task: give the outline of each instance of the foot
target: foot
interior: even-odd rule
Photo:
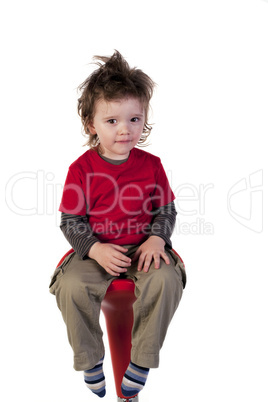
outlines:
[[[106,387],[105,377],[103,371],[103,364],[104,356],[97,364],[94,368],[84,371],[84,380],[88,388],[95,394],[102,398],[103,397],[105,396],[106,392],[105,385]]]
[[[130,363],[124,375],[123,380],[121,386],[121,391],[124,396],[129,398],[134,396],[138,394],[143,388],[146,382],[149,371],[149,370],[150,369],[141,367],[131,362]]]

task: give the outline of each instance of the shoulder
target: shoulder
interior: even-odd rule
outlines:
[[[143,163],[152,164],[155,166],[159,165],[161,164],[161,160],[159,157],[152,154],[146,151],[142,150],[138,148],[134,148],[132,151],[136,160],[140,160]]]
[[[80,156],[69,166],[69,170],[76,171],[86,171],[91,170],[90,168],[94,162],[94,157],[93,153],[96,152],[90,149],[85,152]]]

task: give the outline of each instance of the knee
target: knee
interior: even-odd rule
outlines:
[[[66,274],[66,278],[64,275],[61,279],[56,293],[56,297],[59,308],[62,309],[63,306],[70,306],[70,304],[74,304],[80,308],[85,307],[89,302],[89,297],[86,288],[80,280],[74,276],[75,277],[69,278]]]
[[[164,293],[169,297],[173,296],[177,296],[176,298],[180,299],[182,295],[183,290],[182,275],[180,271],[172,264],[171,265],[161,264],[160,269],[154,271],[154,275],[152,275],[153,279],[153,285],[155,290],[159,292]]]

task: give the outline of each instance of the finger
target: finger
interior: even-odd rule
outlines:
[[[115,276],[118,276],[123,273],[127,272],[127,269],[125,268],[123,268],[113,263],[111,263],[107,268],[111,271],[112,271]]]
[[[115,265],[122,268],[123,267],[130,267],[131,265],[131,260],[124,261],[120,259],[116,258],[113,258],[112,261]]]
[[[106,269],[105,267],[106,272],[113,276],[117,277],[121,275],[120,274],[107,267]]]
[[[128,250],[128,249],[119,245],[115,245],[114,243],[113,247],[117,250],[123,252],[127,252]]]
[[[147,255],[145,259],[143,270],[144,272],[148,272],[152,261],[152,257],[151,255]]]
[[[137,261],[141,253],[141,250],[140,249],[136,250],[136,251],[133,256],[132,259],[133,262]]]
[[[162,251],[161,256],[167,265],[171,264],[170,263],[170,260],[166,253],[164,251],[163,253]]]
[[[140,271],[142,270],[143,264],[145,259],[145,255],[144,254],[140,254],[138,262],[137,270]]]
[[[117,253],[114,253],[113,257],[118,261],[121,263],[128,264],[123,266],[129,266],[131,263],[131,259],[123,254],[119,252],[115,252]]]
[[[160,258],[159,254],[154,254],[154,263],[155,269],[159,269],[160,265]]]

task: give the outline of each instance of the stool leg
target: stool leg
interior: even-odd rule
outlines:
[[[102,303],[102,310],[104,314],[106,322],[107,331],[114,374],[115,383],[118,400],[118,402],[138,402],[137,397],[125,398],[121,391],[121,383],[130,361],[131,347],[131,332],[133,324],[133,310],[132,306],[136,298],[134,294],[134,288],[132,291],[126,290],[114,291],[109,288]],[[112,285],[116,286],[117,283],[123,283],[123,279],[113,282]]]
[[[121,393],[121,385],[123,377],[130,361],[131,347],[131,334],[133,323],[133,304],[136,299],[134,291],[135,290],[135,286],[132,280],[126,279],[114,280],[108,289],[105,297],[102,303],[102,310],[106,320],[106,324],[113,368],[117,395],[117,402],[138,402],[138,396],[127,398]]]
[[[138,395],[132,398],[123,399],[119,397],[118,396],[117,402],[138,402]]]

